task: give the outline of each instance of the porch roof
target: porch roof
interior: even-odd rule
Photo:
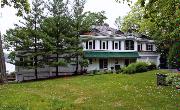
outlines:
[[[138,52],[115,52],[101,51],[85,51],[84,54],[85,57],[88,58],[138,58],[139,56]]]

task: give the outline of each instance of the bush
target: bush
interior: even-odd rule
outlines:
[[[180,74],[176,73],[168,73],[166,79],[166,84],[171,85],[176,85],[174,86],[179,85],[180,85]]]
[[[157,67],[155,63],[154,62],[150,62],[150,64],[148,66],[148,70],[153,70],[157,69]]]
[[[135,66],[136,66],[136,72],[146,72],[148,69],[148,64],[144,62],[137,62]]]
[[[142,72],[146,72],[148,69],[148,64],[144,62],[135,62],[137,63],[133,63],[129,65],[126,67],[122,68],[122,73],[127,74],[132,74],[136,73],[140,72],[138,73]]]

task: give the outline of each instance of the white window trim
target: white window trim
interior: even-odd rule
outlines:
[[[93,41],[92,41],[88,41],[88,49],[90,50],[93,50]],[[90,42],[92,43],[92,48],[90,49]]]
[[[153,51],[154,49],[153,50],[154,46],[153,44],[149,44],[145,45],[147,46],[146,50],[147,49],[146,51]],[[150,49],[150,46],[152,46],[152,49]]]
[[[106,50],[107,48],[107,41],[102,41],[101,45],[101,49],[104,50]],[[105,49],[103,47],[103,43],[105,43]]]
[[[114,41],[114,50],[120,50],[119,49],[119,41]],[[115,46],[116,42],[118,44],[118,48],[116,49]]]
[[[137,45],[137,49],[139,52],[138,47],[140,44],[140,51],[143,51],[143,44],[142,43],[138,43]]]

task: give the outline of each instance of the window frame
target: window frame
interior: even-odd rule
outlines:
[[[103,47],[101,48],[102,50],[106,50],[107,49],[106,47],[107,47],[107,44],[106,45],[107,41],[102,41],[101,46]],[[105,48],[104,48],[105,47]]]
[[[117,42],[114,43],[114,48],[115,50],[119,50],[119,43]],[[117,44],[118,45],[116,45],[116,44]],[[117,46],[117,49],[116,47]]]
[[[90,41],[88,42],[88,49],[91,50],[93,49],[93,41]],[[90,43],[91,43],[91,46],[90,46]],[[90,48],[91,47],[91,48]]]
[[[154,45],[152,44],[147,44],[146,47],[146,51],[153,51]]]
[[[133,45],[135,44],[133,40],[126,40],[125,43],[125,50],[134,50],[135,46]]]

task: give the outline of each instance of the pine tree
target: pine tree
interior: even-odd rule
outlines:
[[[22,18],[23,18],[24,22],[21,22],[21,26],[17,24],[15,29],[11,29],[6,33],[5,38],[8,45],[9,46],[14,49],[15,52],[12,52],[12,62],[13,60],[15,61],[11,63],[15,63],[16,66],[22,66],[26,68],[33,68],[35,73],[35,78],[38,79],[37,70],[37,68],[43,66],[43,59],[39,60],[38,57],[42,57],[43,55],[43,39],[44,35],[43,35],[40,27],[40,23],[41,23],[44,17],[43,14],[44,8],[43,4],[45,3],[41,0],[34,0],[32,3],[32,9],[30,13],[29,14],[25,14]],[[16,60],[15,57],[21,58],[20,59],[20,60]],[[21,61],[22,57],[23,59],[23,61]]]
[[[68,42],[67,44],[68,36],[72,35],[70,34],[71,30],[71,25],[70,25],[71,20],[69,16],[67,14],[68,11],[67,10],[66,4],[62,1],[64,0],[52,0],[54,1],[50,2],[48,6],[47,6],[49,11],[51,15],[51,17],[49,17],[46,19],[44,21],[41,25],[43,30],[51,40],[50,44],[52,47],[50,51],[51,51],[52,55],[50,55],[52,60],[49,63],[50,66],[56,67],[56,76],[58,76],[59,70],[59,66],[66,66],[66,51],[68,47]]]

